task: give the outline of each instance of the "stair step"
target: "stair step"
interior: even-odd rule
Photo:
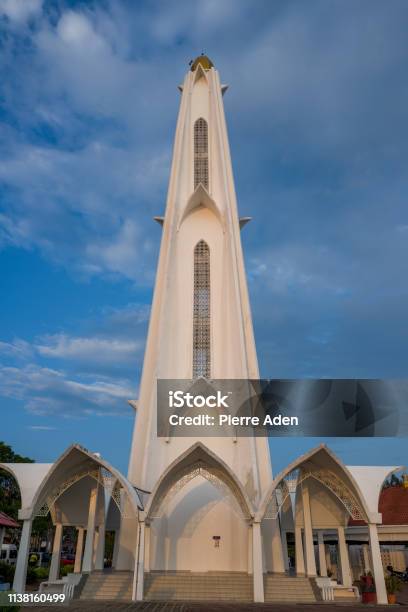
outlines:
[[[145,586],[145,596],[147,600],[172,600],[209,601],[220,601],[249,602],[253,600],[252,577],[245,573],[223,572],[196,573],[182,572],[152,572],[146,575]]]
[[[145,575],[145,600],[219,601],[248,602],[253,601],[253,577],[245,573],[223,572],[198,573],[186,572],[150,572]],[[132,592],[133,572],[114,572],[109,573],[93,572],[88,576],[80,597],[84,600],[130,601]],[[282,575],[266,574],[264,578],[265,602],[300,603],[314,603],[316,599],[311,582],[308,578],[300,577],[299,578]]]
[[[111,572],[95,571],[88,576],[80,596],[80,600],[101,600],[124,601],[130,601],[132,593],[133,572],[125,571]]]
[[[311,603],[316,601],[316,597],[313,590],[312,585],[309,579],[304,577],[295,577],[279,575],[267,574],[264,577],[264,588],[265,602],[272,603]]]

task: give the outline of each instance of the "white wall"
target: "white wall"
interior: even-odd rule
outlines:
[[[248,527],[241,514],[239,507],[203,477],[197,477],[186,485],[165,503],[165,509],[161,517],[154,519],[151,525],[150,569],[155,570],[180,570],[197,572],[214,571],[248,571]],[[215,548],[214,535],[221,536],[220,546]]]

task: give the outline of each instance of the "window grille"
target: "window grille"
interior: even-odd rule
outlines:
[[[203,377],[210,378],[211,363],[210,346],[210,254],[208,245],[202,240],[195,245],[194,254],[194,291],[193,314],[193,378]]]
[[[194,190],[200,183],[208,190],[209,188],[209,179],[208,156],[208,127],[207,123],[203,118],[199,118],[194,125]]]

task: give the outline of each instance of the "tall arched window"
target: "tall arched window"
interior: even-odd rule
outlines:
[[[209,185],[208,149],[208,127],[207,123],[203,118],[199,118],[194,125],[194,190],[201,182],[208,191]]]
[[[203,377],[210,378],[211,366],[210,341],[210,253],[209,248],[205,241],[201,240],[196,245],[194,251],[194,291],[193,314],[193,378]]]

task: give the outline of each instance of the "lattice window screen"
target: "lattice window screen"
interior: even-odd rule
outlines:
[[[208,151],[208,127],[207,123],[203,118],[199,118],[194,125],[194,190],[201,182],[208,191],[209,187]]]
[[[203,241],[199,241],[195,247],[194,252],[194,291],[193,314],[193,378],[203,377],[210,378],[211,365],[210,344],[210,254],[208,245]]]

